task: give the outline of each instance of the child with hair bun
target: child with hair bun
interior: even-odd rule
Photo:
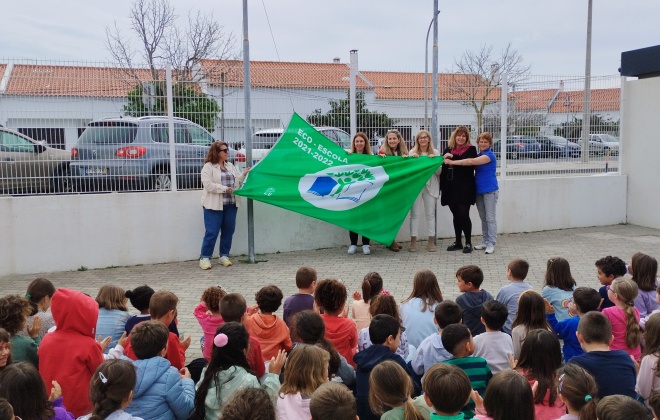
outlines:
[[[131,403],[133,395],[133,389],[136,383],[136,370],[133,364],[124,360],[107,360],[98,367],[92,378],[90,385],[90,399],[94,407],[93,412],[79,419],[80,420],[141,420],[141,417],[135,417],[123,410]]]
[[[41,322],[41,328],[38,334],[40,339],[55,325],[50,308],[51,299],[56,290],[53,284],[48,280],[44,278],[37,278],[28,285],[27,291],[25,296],[29,301],[33,309],[34,315],[29,316],[25,326],[19,335],[28,336],[28,327],[32,327],[35,318],[39,318]]]
[[[608,319],[612,326],[613,341],[610,345],[610,350],[624,350],[638,362],[641,358],[641,333],[639,325],[640,315],[638,310],[634,305],[634,301],[638,294],[638,288],[636,283],[629,279],[618,278],[613,281],[608,290],[608,297],[614,303],[613,307],[605,308],[602,312]]]
[[[150,320],[151,318],[149,311],[151,297],[156,292],[152,288],[146,285],[142,285],[132,290],[127,290],[124,297],[128,298],[132,306],[140,312],[140,314],[132,316],[126,321],[125,328],[126,334],[129,334],[134,326],[141,322]],[[177,329],[176,319],[174,319],[168,327],[169,331],[179,336],[178,327]]]
[[[558,418],[557,420],[597,420],[596,411],[598,400],[598,389],[594,378],[585,370],[578,365],[569,363],[559,370],[558,389],[558,394],[560,399],[566,406],[568,413]]]
[[[195,407],[190,420],[208,420],[221,418],[223,409],[238,390],[248,387],[263,387],[268,393],[274,404],[280,384],[278,378],[286,358],[286,353],[280,349],[277,355],[270,360],[269,371],[261,384],[254,375],[247,360],[249,334],[244,325],[237,322],[227,322],[218,328],[217,333],[213,340],[213,349],[211,359],[208,365],[202,372],[202,379],[197,383],[195,397]]]
[[[220,312],[220,301],[227,293],[219,286],[211,286],[204,291],[201,297],[201,302],[195,308],[193,313],[201,327],[203,332],[203,355],[206,360],[210,360],[213,346],[213,341],[216,331],[224,322]]]
[[[353,293],[353,299],[354,299],[351,310],[352,317],[355,321],[357,330],[358,332],[365,328],[368,328],[372,316],[369,312],[370,302],[372,298],[379,295],[383,289],[383,278],[376,272],[368,272],[365,276],[361,285],[361,294],[358,290]]]
[[[293,349],[288,357],[284,371],[284,381],[280,388],[277,400],[277,418],[281,420],[306,420],[311,417],[310,408],[310,399],[312,394],[319,386],[328,381],[328,371],[329,353],[318,346],[305,344],[300,344]]]
[[[380,420],[424,420],[430,418],[431,409],[425,401],[424,397],[412,398],[414,390],[413,383],[407,372],[395,362],[387,360],[374,367],[369,377],[369,404],[372,411],[381,415]]]

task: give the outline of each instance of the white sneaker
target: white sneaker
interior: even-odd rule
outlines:
[[[200,268],[204,270],[207,270],[211,268],[212,266],[209,258],[200,258],[199,263]]]
[[[494,245],[488,245],[486,248],[485,253],[488,254],[492,254],[494,251]]]
[[[369,255],[370,253],[370,245],[364,245],[363,244],[362,249],[364,255]]]
[[[348,254],[352,254],[351,255],[355,254],[357,250],[357,246],[355,245],[350,245],[348,248]]]
[[[228,266],[232,266],[232,262],[229,260],[227,256],[224,256],[220,257],[220,262],[223,266],[228,267]]]
[[[476,250],[483,250],[487,248],[487,245],[486,245],[482,243],[473,247]]]

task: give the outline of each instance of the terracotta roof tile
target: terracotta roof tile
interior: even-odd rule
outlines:
[[[590,108],[591,112],[604,111],[616,111],[620,109],[620,88],[611,88],[607,89],[591,89]],[[584,96],[584,91],[567,91],[561,93],[550,109],[550,113],[578,113],[583,112]],[[569,107],[566,106],[566,97],[569,97]]]
[[[9,95],[97,97],[125,97],[129,91],[136,85],[135,81],[122,68],[42,65],[35,65],[17,64],[13,66],[5,94]],[[137,68],[136,72],[141,81],[147,81],[152,79],[150,70]]]

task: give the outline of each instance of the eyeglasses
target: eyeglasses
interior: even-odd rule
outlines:
[[[418,136],[418,139],[426,139],[430,138],[426,135],[421,135],[423,136]]]
[[[226,148],[222,149],[219,149],[219,152],[223,152],[227,153],[228,151],[228,149]]]

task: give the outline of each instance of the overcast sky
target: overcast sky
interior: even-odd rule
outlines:
[[[358,49],[360,70],[424,72],[424,45],[427,28],[432,18],[433,0],[250,0],[249,5],[250,56],[252,60],[275,61],[283,61],[306,62],[331,62],[334,56],[348,63],[350,50]],[[454,59],[467,50],[477,50],[484,44],[500,49],[510,41],[536,75],[584,75],[588,0],[446,0],[439,2],[439,68],[441,72],[451,69]],[[105,27],[116,21],[121,28],[128,28],[128,16],[131,0],[100,1],[96,0],[34,0],[18,2],[6,0],[2,4],[3,19],[0,28],[0,62],[15,58],[106,62],[111,58],[105,47]],[[592,75],[617,75],[621,52],[660,44],[660,2],[656,0],[593,0]],[[182,19],[191,9],[212,13],[239,41],[237,47],[242,49],[242,0],[170,0]]]

